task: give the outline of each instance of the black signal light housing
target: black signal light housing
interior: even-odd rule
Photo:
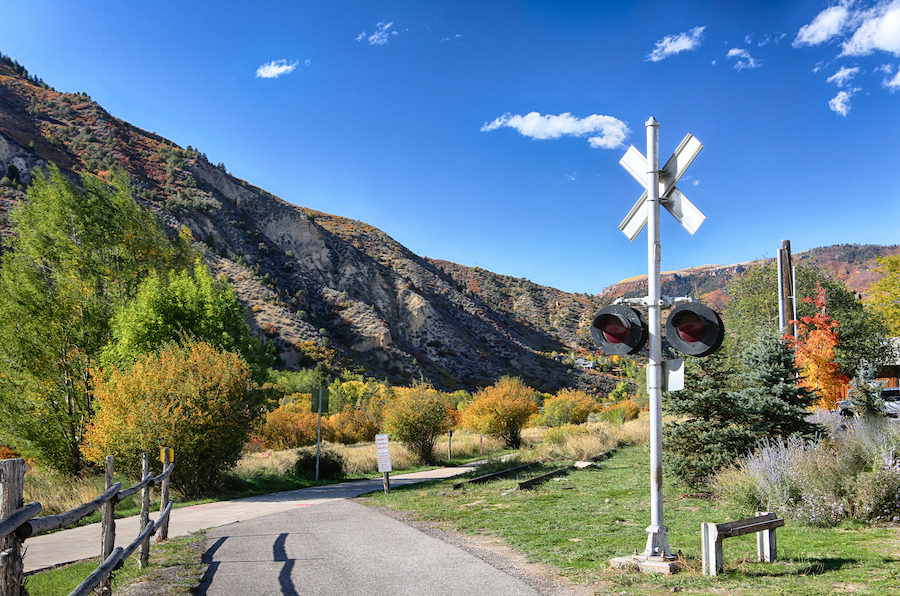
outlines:
[[[720,317],[714,310],[699,302],[685,302],[675,307],[670,313],[666,322],[666,336],[671,347],[687,355],[701,357],[709,355],[718,350],[724,340],[724,326]]]
[[[620,304],[614,304],[606,307],[599,311],[591,324],[591,334],[595,344],[604,353],[612,355],[632,355],[640,351],[646,343],[648,336],[648,326],[639,311],[626,305]]]

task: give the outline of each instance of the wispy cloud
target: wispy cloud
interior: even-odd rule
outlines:
[[[291,73],[296,69],[298,62],[294,62],[290,63],[286,60],[276,60],[262,65],[257,69],[255,77],[260,78],[276,78],[282,75]],[[309,59],[304,64],[309,65]]]
[[[882,65],[881,70],[888,75],[882,82],[882,86],[894,92],[900,89],[900,68],[897,72],[891,79],[890,75],[894,72],[890,65]]]
[[[843,67],[837,72],[828,78],[826,82],[834,83],[839,87],[844,87],[844,85],[849,83],[860,71],[859,67],[853,67],[851,68]]]
[[[851,88],[853,89],[839,91],[837,95],[829,101],[829,108],[833,111],[841,115],[846,117],[850,110],[850,100],[856,92],[860,90],[859,88]]]
[[[481,127],[482,132],[492,131],[504,127],[513,128],[524,136],[534,139],[555,139],[565,136],[581,137],[590,135],[588,141],[591,147],[611,149],[622,146],[630,131],[627,124],[611,116],[593,115],[583,118],[577,118],[568,113],[543,116],[535,111],[525,115],[512,115],[508,113]]]
[[[655,49],[647,56],[646,61],[658,62],[668,57],[684,51],[692,51],[697,49],[701,44],[703,32],[707,26],[699,26],[692,29],[688,32],[683,32],[676,35],[670,35],[665,37],[661,40],[657,41]]]
[[[460,34],[455,34],[455,35],[448,37],[443,38],[439,41],[444,42],[451,41],[451,40],[460,38],[463,36]]]
[[[848,26],[851,19],[850,2],[845,1],[838,5],[830,7],[820,12],[811,23],[800,28],[796,37],[793,42],[794,47],[819,45],[841,34]]]
[[[398,35],[398,31],[387,31],[394,25],[393,21],[387,23],[379,22],[376,26],[376,32],[371,35],[367,35],[365,31],[361,32],[354,40],[358,42],[364,40],[368,41],[368,45],[383,45],[388,43],[391,35]]]
[[[737,58],[737,62],[734,64],[733,68],[740,71],[746,68],[757,68],[761,67],[761,62],[753,58],[746,49],[738,48],[733,48],[727,52],[726,59]]]

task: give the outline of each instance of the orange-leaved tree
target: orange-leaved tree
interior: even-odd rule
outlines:
[[[475,395],[473,401],[465,407],[462,413],[462,425],[475,432],[501,437],[510,448],[519,448],[521,444],[521,432],[531,416],[537,412],[537,407],[534,390],[528,386],[518,377],[503,377],[493,385],[486,388]]]
[[[96,414],[87,428],[82,451],[87,460],[99,463],[108,455],[114,455],[116,470],[139,475],[141,452],[158,453],[161,446],[174,448],[176,466],[172,476],[173,486],[187,495],[196,496],[215,486],[224,471],[235,464],[253,426],[260,416],[263,394],[251,380],[251,371],[245,360],[235,353],[219,350],[206,342],[188,342],[184,344],[166,344],[156,352],[139,357],[130,367],[111,367],[104,371],[94,370]]]
[[[277,450],[291,449],[316,444],[318,433],[318,414],[311,411],[310,401],[311,395],[294,394],[299,397],[296,402],[287,401],[265,415],[265,421],[260,428],[258,434],[266,449]],[[328,423],[323,419],[323,428]]]
[[[835,360],[835,348],[839,345],[838,322],[827,315],[827,302],[825,289],[817,282],[815,298],[806,297],[803,301],[813,305],[818,309],[815,315],[801,317],[801,321],[792,321],[797,327],[797,335],[786,337],[795,350],[795,361],[802,374],[800,386],[816,391],[817,396],[815,406],[826,409],[835,409],[842,395],[842,390],[848,386],[848,378],[838,371],[839,366]]]

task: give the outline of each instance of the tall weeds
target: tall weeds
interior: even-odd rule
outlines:
[[[868,521],[900,521],[900,423],[887,419],[840,419],[836,413],[818,413],[817,419],[829,433],[813,442],[794,438],[786,440],[779,439],[760,444],[755,452],[740,461],[738,465],[720,472],[711,482],[719,498],[749,513],[758,510],[775,511],[808,525],[830,526],[848,517]]]

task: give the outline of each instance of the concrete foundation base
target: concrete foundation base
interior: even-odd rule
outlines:
[[[650,574],[663,574],[670,575],[680,571],[680,566],[676,558],[652,557],[644,557],[637,555],[630,556],[611,558],[610,563],[612,567],[625,570],[637,571]]]

